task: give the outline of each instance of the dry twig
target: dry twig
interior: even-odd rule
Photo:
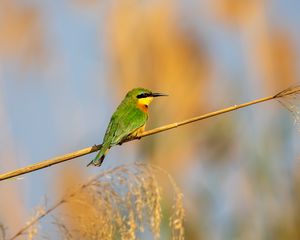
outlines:
[[[146,131],[139,135],[134,138],[129,139],[123,142],[131,141],[155,134],[168,130],[181,126],[212,117],[229,112],[234,111],[238,109],[264,102],[275,99],[279,99],[296,94],[299,94],[300,90],[300,86],[294,86],[296,87],[291,87],[284,90],[275,95],[263,98],[258,99],[245,103],[239,105],[235,105],[230,107],[219,110],[202,115],[179,122],[166,125],[147,131]],[[6,173],[0,174],[0,181],[18,176],[44,168],[66,161],[94,152],[98,151],[102,145],[94,145],[96,146],[86,148],[70,153],[53,158],[34,164]]]

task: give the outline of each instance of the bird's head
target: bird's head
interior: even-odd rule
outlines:
[[[154,97],[167,96],[168,96],[167,94],[159,93],[154,93],[150,90],[143,88],[136,88],[134,89],[133,89],[127,93],[126,98],[127,98],[135,102],[139,108],[145,112],[147,112],[149,104],[151,103]]]

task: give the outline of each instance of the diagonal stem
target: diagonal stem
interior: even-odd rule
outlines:
[[[128,139],[123,142],[131,141],[162,132],[168,130],[181,126],[205,119],[236,110],[242,108],[264,102],[269,101],[273,99],[281,98],[289,95],[298,94],[300,91],[300,86],[296,86],[294,87],[288,88],[284,90],[273,96],[266,97],[258,99],[238,105],[236,105],[209,113],[179,122],[166,125],[147,131],[146,131],[139,135],[134,138]],[[50,166],[56,164],[63,162],[94,152],[98,151],[101,147],[101,145],[95,145],[95,146],[82,149],[74,152],[59,156],[43,161],[30,165],[20,168],[16,170],[0,174],[0,181],[7,179],[16,177],[24,174],[42,169]]]

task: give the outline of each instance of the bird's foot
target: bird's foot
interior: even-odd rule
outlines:
[[[97,149],[101,148],[102,145],[100,145],[94,144],[92,147],[92,149]]]
[[[91,149],[93,151],[98,149],[97,144],[94,144]]]

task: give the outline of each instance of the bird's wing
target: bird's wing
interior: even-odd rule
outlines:
[[[134,107],[127,107],[123,114],[117,117],[115,122],[116,124],[115,132],[114,133],[111,144],[114,145],[119,143],[145,124],[147,120],[148,116],[144,113],[138,109]]]
[[[128,114],[126,110],[127,106],[126,102],[123,101],[118,107],[113,114],[111,118],[108,126],[105,133],[103,140],[103,144],[105,143],[111,145],[111,143],[113,140],[115,136],[118,125],[120,120],[123,116],[124,115]]]
[[[109,124],[107,128],[103,139],[103,143],[110,141],[111,141],[113,135],[114,135],[116,127],[116,120],[114,115],[113,115],[110,120]]]
[[[111,118],[108,126],[103,140],[103,144],[111,146],[118,144],[127,137],[145,124],[148,118],[147,114],[138,109],[127,104],[121,104],[114,113]]]

